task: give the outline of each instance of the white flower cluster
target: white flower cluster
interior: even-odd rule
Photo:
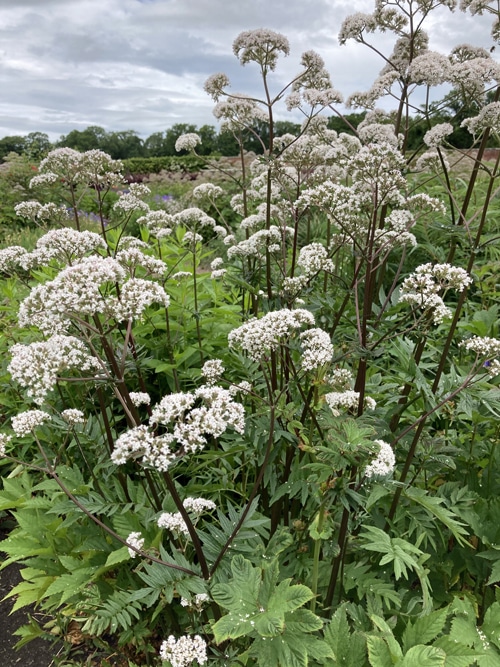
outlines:
[[[31,410],[20,413],[12,418],[12,427],[15,433],[19,438],[29,434],[31,432],[37,427],[43,424],[43,423],[51,418],[48,413],[40,410]]]
[[[183,151],[181,150],[192,151],[198,145],[202,143],[201,139],[199,135],[195,133],[185,133],[178,137],[175,144],[175,150],[178,152]]]
[[[149,277],[162,278],[167,269],[165,262],[150,255],[146,255],[142,250],[136,247],[129,247],[116,253],[115,258],[124,268],[128,269],[131,276],[135,276],[137,269],[140,268],[144,270]]]
[[[304,324],[310,326],[314,325],[314,315],[305,309],[283,310],[269,312],[260,319],[252,319],[229,333],[228,338],[229,347],[240,347],[247,352],[252,359],[257,360],[264,356],[271,350],[276,350],[283,341],[295,331],[301,328]]]
[[[158,527],[166,529],[172,532],[181,535],[188,536],[189,534],[188,528],[180,512],[173,513],[167,512],[163,512],[157,520]]]
[[[329,334],[325,331],[319,328],[311,328],[301,333],[300,337],[302,348],[302,356],[301,365],[303,370],[308,371],[314,370],[330,363],[333,355],[333,346]]]
[[[63,147],[51,151],[39,166],[39,175],[31,179],[30,187],[51,183],[61,180],[74,184],[80,183],[86,186],[94,186],[99,185],[110,186],[119,184],[123,182],[123,163],[118,160],[114,160],[107,154],[99,150],[92,150],[81,153],[71,148]]]
[[[394,453],[391,446],[383,440],[376,440],[374,441],[379,447],[379,452],[377,456],[366,468],[364,473],[367,478],[390,475],[394,470],[396,462]]]
[[[414,83],[430,86],[442,85],[448,81],[450,74],[450,61],[446,56],[437,52],[428,51],[419,55],[413,59],[408,68],[408,73],[410,81]]]
[[[132,278],[122,284],[119,298],[110,297],[106,302],[106,309],[110,316],[119,321],[140,318],[144,312],[146,308],[157,302],[167,308],[170,303],[170,298],[166,293],[162,285],[148,280],[136,278]]]
[[[170,513],[172,512],[163,512],[157,520],[157,524],[160,528],[164,528],[176,533],[188,536],[189,532],[186,524],[180,512]],[[215,502],[201,498],[196,498],[188,497],[183,502],[183,506],[187,511],[192,513],[196,516],[200,516],[202,513],[214,510],[216,507]]]
[[[173,667],[187,667],[195,661],[200,665],[204,665],[207,661],[207,655],[206,651],[207,647],[206,643],[198,634],[193,637],[186,635],[177,639],[171,634],[166,641],[164,640],[160,648],[160,656],[162,660],[169,661]]]
[[[339,368],[335,368],[330,374],[327,379],[330,385],[338,388],[343,390],[350,389],[354,379],[352,372],[348,369]]]
[[[478,115],[474,117],[465,119],[461,124],[462,127],[466,127],[469,132],[473,135],[475,139],[487,128],[491,128],[492,132],[498,135],[500,132],[500,102],[493,102],[483,107]]]
[[[138,218],[137,222],[147,227],[151,234],[159,238],[171,235],[172,229],[176,224],[176,222],[173,215],[163,210],[149,210],[145,215]]]
[[[42,204],[37,201],[25,201],[18,204],[14,207],[16,213],[19,217],[23,217],[37,223],[45,223],[50,222],[56,224],[66,224],[71,217],[67,208],[63,206],[59,206],[54,203],[50,202],[46,204]]]
[[[462,342],[462,344],[467,350],[475,352],[478,356],[485,357],[486,359],[484,366],[490,376],[494,377],[500,374],[500,340],[489,337],[485,337],[473,336],[473,337]]]
[[[80,260],[88,253],[92,252],[97,249],[105,247],[105,242],[99,234],[88,231],[81,232],[70,228],[64,228],[49,231],[37,241],[36,247],[34,251],[24,256],[21,261],[23,268],[28,269],[38,266],[45,265],[54,260],[63,264],[71,264],[75,259]]]
[[[81,410],[77,409],[70,409],[65,410],[61,412],[61,417],[71,426],[79,424],[83,424],[85,421],[85,415]]]
[[[146,307],[154,303],[160,303],[168,308],[169,298],[161,285],[142,279],[132,278],[126,282],[126,274],[124,269],[116,259],[110,257],[92,256],[83,258],[81,262],[65,268],[51,281],[38,285],[22,303],[19,309],[18,318],[21,326],[36,326],[46,334],[63,333],[70,325],[70,318],[102,314],[120,321],[125,319],[140,317]],[[113,289],[120,284],[120,297],[103,295],[107,289]]]
[[[264,111],[257,103],[254,99],[241,94],[233,94],[225,100],[218,102],[214,108],[213,113],[216,118],[223,121],[221,125],[221,129],[226,130],[241,129],[241,127],[246,127],[258,120],[264,122],[268,121],[268,118]]]
[[[133,532],[128,535],[126,540],[129,545],[128,552],[131,558],[135,558],[139,555],[135,549],[142,550],[145,540],[142,536],[142,532]],[[135,548],[129,548],[133,546]]]
[[[283,35],[268,29],[258,29],[241,32],[236,38],[233,43],[233,52],[242,65],[251,62],[255,62],[259,64],[266,70],[274,70],[276,66],[279,53],[289,55],[290,49],[288,39]]]
[[[201,374],[205,379],[207,384],[210,385],[215,384],[223,374],[225,369],[221,360],[217,359],[209,360],[203,365],[201,370]]]
[[[129,395],[133,405],[138,408],[141,405],[149,405],[151,401],[150,395],[145,392],[130,392]]]
[[[207,199],[212,201],[224,194],[224,190],[220,186],[210,183],[202,183],[194,188],[192,194],[195,199]]]
[[[280,250],[286,233],[292,235],[294,230],[291,228],[282,229],[272,224],[269,229],[263,229],[256,232],[248,238],[229,248],[227,252],[228,258],[239,256],[242,257],[264,257],[266,249],[270,252],[276,252]]]
[[[183,597],[182,597],[180,602],[181,606],[194,608],[199,611],[202,609],[204,603],[209,602],[209,595],[205,593],[196,594],[191,601]]]
[[[150,418],[151,427],[162,426],[168,428],[168,432],[155,436],[148,426],[141,425],[131,429],[123,434],[117,439],[111,458],[116,465],[123,464],[128,460],[142,457],[142,462],[161,471],[165,471],[181,453],[194,453],[206,445],[208,437],[218,438],[230,427],[243,434],[245,424],[243,406],[233,400],[232,392],[209,384],[200,387],[192,393],[178,393],[167,395],[153,408]],[[196,403],[200,403],[197,407],[193,407]]]
[[[424,136],[424,141],[426,145],[430,148],[436,148],[442,144],[445,138],[453,132],[453,126],[449,123],[441,123],[436,125],[426,132]]]
[[[202,514],[203,512],[210,511],[216,509],[216,505],[213,501],[202,498],[198,498],[188,497],[183,501],[183,505],[186,510],[198,515]]]
[[[319,243],[312,243],[300,249],[297,264],[308,278],[315,275],[320,271],[332,272],[334,268],[332,260],[328,258],[328,253],[325,247]]]
[[[461,292],[472,283],[472,279],[464,269],[446,264],[435,264],[427,263],[416,268],[415,272],[404,280],[400,291],[399,302],[417,306],[425,310],[432,310],[434,324],[442,323],[443,319],[451,317],[451,310],[445,304],[439,293],[452,289]]]
[[[360,394],[356,391],[348,389],[338,392],[328,392],[324,397],[334,416],[340,416],[341,410],[354,410],[358,408]],[[376,407],[376,403],[374,399],[370,397],[365,397],[364,402],[364,407],[373,411]]]
[[[221,268],[223,264],[223,259],[219,257],[213,260],[210,265],[211,271],[211,279],[217,279],[223,277],[227,273],[227,269]]]
[[[11,274],[21,265],[22,258],[28,254],[27,250],[20,246],[11,246],[0,250],[0,273]]]
[[[229,79],[226,74],[222,73],[215,73],[209,77],[206,81],[204,85],[204,89],[207,94],[211,96],[216,103],[224,92],[224,88],[228,87],[230,83]]]
[[[6,447],[9,441],[12,439],[11,436],[6,434],[0,433],[0,457],[4,457],[6,454]]]
[[[54,335],[45,341],[32,343],[28,345],[20,344],[15,344],[10,350],[12,357],[8,367],[11,377],[27,390],[28,395],[39,405],[43,403],[47,394],[54,388],[61,373],[67,370],[75,370],[94,373],[100,370],[100,366],[95,358],[90,355],[82,342],[74,336]]]
[[[113,207],[116,210],[120,210],[126,213],[142,210],[149,211],[149,205],[142,199],[151,193],[150,188],[144,184],[140,183],[131,183],[129,187],[128,191],[123,191],[118,200]]]

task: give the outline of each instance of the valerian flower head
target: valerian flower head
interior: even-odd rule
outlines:
[[[377,21],[374,15],[365,13],[358,12],[347,17],[342,24],[338,37],[339,43],[344,44],[349,39],[354,39],[357,41],[361,41],[364,32],[373,33],[377,27]]]
[[[20,246],[11,246],[0,250],[0,273],[2,273],[10,275],[15,272],[18,268],[22,266],[22,259],[29,253],[26,249]]]
[[[206,650],[207,646],[204,640],[198,634],[193,637],[187,635],[176,639],[172,634],[162,644],[160,648],[160,656],[162,660],[169,661],[173,667],[187,667],[195,661],[200,665],[204,665],[207,661],[207,657]]]
[[[223,121],[223,126],[229,129],[236,129],[252,125],[256,121],[266,122],[269,120],[267,115],[254,99],[241,94],[235,94],[217,103],[212,112],[216,118]]]
[[[491,377],[494,377],[500,374],[500,340],[489,337],[484,337],[474,336],[462,342],[461,344],[466,350],[475,352],[478,357],[487,358],[483,366]]]
[[[90,372],[94,374],[100,370],[100,366],[96,359],[90,355],[83,342],[74,336],[54,335],[45,341],[35,342],[28,345],[20,344],[15,344],[10,350],[12,357],[8,367],[11,377],[27,390],[27,394],[39,405],[43,403],[48,393],[53,390],[59,377],[66,371],[78,371],[84,373]]]
[[[465,119],[461,124],[461,127],[465,127],[473,136],[475,140],[478,137],[488,128],[495,134],[500,134],[500,102],[492,102],[482,108],[478,115],[474,117]]]
[[[129,545],[128,552],[131,558],[134,558],[138,556],[137,550],[142,550],[145,540],[142,536],[142,532],[133,532],[128,535],[126,540],[128,545]]]
[[[258,29],[241,32],[233,43],[233,53],[239,60],[242,65],[246,64],[250,62],[255,62],[261,66],[263,70],[275,70],[279,54],[289,55],[290,50],[289,43],[286,37],[281,34],[268,29]]]
[[[150,395],[146,392],[130,392],[129,395],[132,402],[135,407],[139,407],[141,405],[148,405],[151,403],[151,399]]]
[[[37,427],[41,425],[46,421],[50,420],[50,414],[41,410],[34,409],[36,410],[30,410],[20,413],[12,418],[12,427],[15,433],[19,438],[29,434],[31,432]]]
[[[214,359],[206,361],[201,370],[201,374],[209,385],[215,384],[220,378],[224,372],[224,365],[220,359]]]
[[[450,123],[441,123],[436,125],[426,132],[423,139],[425,144],[430,148],[436,148],[442,144],[446,137],[452,133],[454,129]]]
[[[327,404],[335,417],[340,416],[342,411],[355,410],[357,409],[359,405],[360,393],[350,389],[346,389],[342,391],[328,392],[324,397]],[[377,403],[370,397],[365,397],[364,402],[364,406],[369,409],[375,409]]]
[[[301,366],[304,371],[312,371],[327,365],[331,362],[333,354],[333,345],[329,334],[325,331],[319,328],[311,328],[301,333],[300,338],[302,349]]]
[[[302,309],[291,310],[287,309],[269,312],[260,319],[252,319],[229,333],[228,338],[229,347],[239,347],[248,353],[252,359],[258,360],[272,351],[277,349],[293,332],[298,330],[305,324],[310,326],[314,325],[314,316],[309,311]]]
[[[63,228],[49,231],[37,241],[35,249],[30,253],[24,256],[21,261],[23,268],[28,269],[49,264],[52,260],[62,264],[71,264],[76,260],[80,260],[88,253],[90,253],[99,248],[105,248],[106,244],[100,235],[96,233],[88,231],[79,231],[69,228]]]
[[[36,201],[25,201],[19,203],[14,208],[17,216],[31,220],[36,223],[45,223],[49,222],[55,224],[67,224],[70,219],[70,215],[68,209],[64,206],[59,206],[54,203],[50,202],[46,204],[42,204]]]
[[[215,73],[209,77],[206,81],[204,85],[204,89],[212,98],[216,103],[221,96],[225,94],[224,89],[230,86],[230,81],[226,74],[222,73]]]
[[[390,475],[394,470],[396,461],[394,453],[391,446],[383,440],[374,440],[375,444],[380,448],[378,454],[366,468],[364,475],[369,478],[376,477],[381,477]]]
[[[187,133],[181,135],[176,141],[175,145],[175,149],[178,153],[183,150],[190,151],[195,150],[196,146],[202,143],[201,139],[199,135],[195,133]]]
[[[69,426],[73,426],[85,423],[85,415],[81,410],[77,409],[69,408],[61,412],[61,417],[67,422]]]
[[[414,272],[404,280],[400,291],[399,302],[406,303],[416,306],[426,311],[431,311],[434,323],[438,324],[451,316],[451,310],[445,305],[440,293],[445,293],[450,289],[461,292],[472,283],[472,279],[464,269],[446,264],[439,264],[433,265],[430,263],[417,267]]]
[[[440,85],[448,81],[450,74],[450,61],[446,56],[437,52],[428,51],[414,58],[410,64],[408,70],[408,74],[410,82],[430,86]]]

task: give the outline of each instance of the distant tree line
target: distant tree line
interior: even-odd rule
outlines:
[[[155,132],[145,139],[141,138],[136,131],[130,130],[109,132],[99,126],[93,125],[81,130],[72,130],[55,142],[51,142],[47,134],[40,132],[32,132],[25,136],[7,136],[0,139],[0,161],[12,152],[26,155],[35,162],[41,159],[52,149],[58,147],[69,147],[83,152],[92,149],[101,149],[115,159],[162,157],[183,155],[175,150],[176,139],[184,133],[195,132],[201,137],[202,143],[196,148],[199,155],[212,155],[233,156],[239,153],[238,139],[229,131],[218,131],[214,126],[204,125],[198,128],[195,124],[178,123],[163,131]],[[462,120],[477,113],[476,108],[466,108],[458,103],[451,96],[440,103],[440,110],[438,122],[450,122],[455,129],[449,140],[451,144],[457,148],[469,148],[472,143],[472,138],[466,130],[460,127]],[[242,139],[245,150],[260,154],[268,143],[268,126],[263,122],[256,122],[252,128],[244,132]],[[422,143],[423,136],[430,127],[423,116],[418,114],[409,120],[407,151],[418,150]],[[353,133],[366,114],[366,112],[329,117],[328,127],[339,132]],[[295,134],[300,131],[300,125],[289,121],[276,121],[274,129],[276,137],[288,133]]]

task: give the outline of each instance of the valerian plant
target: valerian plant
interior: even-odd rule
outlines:
[[[242,149],[240,192],[231,198],[232,216],[226,220],[218,201],[225,188],[205,182],[193,191],[193,206],[174,212],[156,208],[145,183],[123,188],[121,165],[102,153],[55,149],[42,163],[31,187],[65,187],[71,206],[23,201],[17,214],[51,227],[32,251],[12,246],[0,251],[0,266],[12,304],[5,308],[7,358],[3,382],[7,414],[0,441],[5,473],[0,509],[11,511],[18,524],[2,544],[8,562],[21,562],[24,581],[12,591],[16,608],[34,603],[92,637],[108,636],[135,663],[182,667],[193,664],[287,667],[313,665],[398,666],[500,664],[496,583],[500,581],[497,482],[499,340],[496,297],[482,277],[482,258],[498,234],[493,215],[498,169],[483,160],[488,138],[498,133],[497,99],[484,107],[488,86],[497,91],[500,69],[488,53],[462,45],[447,56],[430,51],[423,26],[433,9],[449,3],[377,3],[373,14],[356,14],[343,24],[339,39],[365,42],[376,29],[394,34],[395,44],[370,92],[353,94],[350,103],[371,109],[355,135],[330,131],[326,116],[341,100],[318,53],[303,53],[300,70],[288,85],[274,89],[279,58],[290,54],[287,38],[270,30],[247,31],[235,39],[233,50],[240,63],[260,70],[263,98],[231,92],[226,74],[212,75],[205,87],[216,103],[215,114],[239,138],[265,122],[264,154],[249,165]],[[445,144],[451,125],[434,122],[430,90],[447,81],[455,96],[473,96],[479,112],[463,123],[478,143],[465,189],[454,188],[454,168]],[[428,130],[418,156],[405,151],[410,116],[421,88],[429,99],[424,115]],[[274,137],[274,119],[283,101],[304,120],[300,134]],[[93,192],[101,233],[82,230],[78,206]],[[375,109],[375,102],[386,94],[398,100],[394,114]],[[200,138],[192,133],[179,138],[177,149],[195,151]],[[20,630],[21,642],[45,631],[33,624]]]

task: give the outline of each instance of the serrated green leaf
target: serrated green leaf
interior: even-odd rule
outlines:
[[[130,555],[127,547],[124,546],[114,551],[109,554],[106,560],[105,567],[110,567],[112,566],[130,559]]]
[[[481,653],[472,648],[471,648],[452,640],[448,637],[440,637],[433,645],[444,650],[446,656],[445,667],[469,667],[475,663],[476,656],[480,656]]]
[[[389,648],[386,642],[381,637],[372,635],[368,635],[366,639],[367,643],[368,657],[371,667],[393,667],[393,662]]]
[[[408,624],[403,634],[403,648],[405,652],[413,646],[420,644],[427,644],[434,640],[442,631],[445,624],[448,613],[448,608],[444,608],[433,612],[425,616],[420,617],[413,622]]]
[[[446,654],[442,649],[432,646],[416,645],[407,652],[402,660],[397,662],[397,667],[445,667]]]

